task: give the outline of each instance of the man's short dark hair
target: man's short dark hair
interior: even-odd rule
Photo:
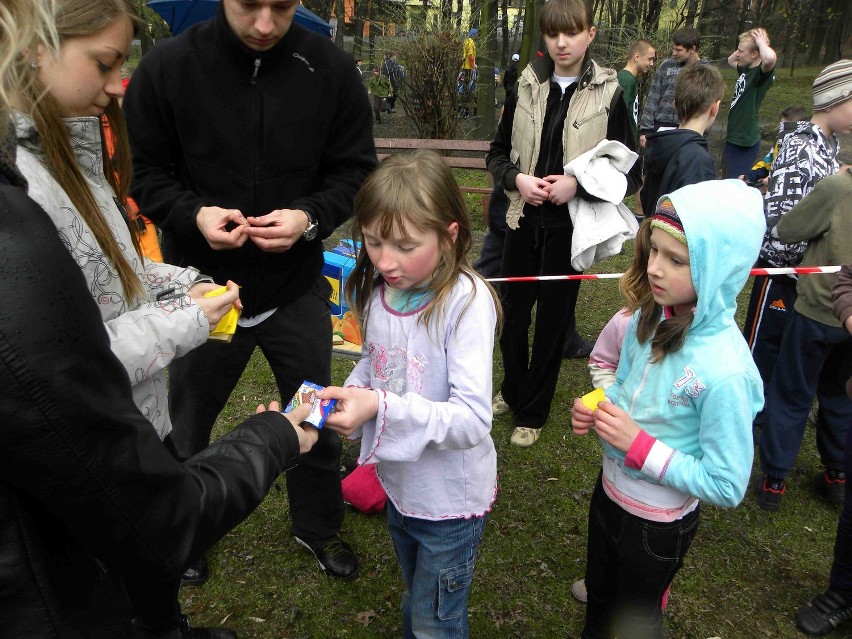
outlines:
[[[672,34],[673,44],[682,46],[688,50],[694,48],[697,50],[700,44],[700,34],[694,29],[690,27],[685,27]]]
[[[696,116],[708,111],[712,105],[723,97],[725,90],[725,83],[719,71],[714,66],[700,63],[693,63],[686,66],[678,75],[675,85],[675,106],[679,122],[683,123]]]
[[[639,54],[640,56],[644,56],[650,48],[655,48],[652,42],[646,39],[637,39],[629,49],[627,59],[632,60],[635,54]]]

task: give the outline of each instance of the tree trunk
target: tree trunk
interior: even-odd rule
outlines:
[[[694,27],[696,18],[698,13],[699,4],[699,0],[688,0],[687,5],[687,9],[685,21],[685,26],[690,27]]]
[[[495,131],[495,103],[496,105],[494,75],[496,55],[497,0],[483,0],[480,9],[481,44],[477,59],[477,113],[475,133],[477,138],[483,140],[493,139]]]
[[[847,40],[852,29],[852,4],[847,0],[833,0],[831,9],[833,19],[825,40],[825,51],[822,63],[824,66],[843,58],[843,45]]]
[[[524,15],[524,22],[519,65],[519,69],[525,68],[528,63],[535,58],[539,37],[538,24],[539,0],[527,0]]]
[[[646,33],[653,33],[658,30],[662,6],[662,0],[650,0],[648,10],[644,20],[644,28]]]

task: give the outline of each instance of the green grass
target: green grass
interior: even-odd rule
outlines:
[[[573,398],[591,389],[585,360],[564,360],[550,418],[537,445],[523,450],[508,444],[512,426],[508,416],[495,419],[492,434],[497,449],[500,491],[482,542],[470,602],[472,638],[542,638],[579,636],[585,609],[570,596],[570,583],[584,573],[588,501],[600,466],[601,448],[596,438],[571,435],[569,415]],[[350,584],[323,577],[312,558],[291,538],[284,477],[252,516],[218,543],[209,554],[212,576],[205,587],[181,589],[183,607],[196,623],[234,627],[243,639],[313,638],[388,638],[401,636],[400,600],[402,585],[383,515],[364,515],[348,508],[342,534],[356,548],[361,564],[361,579]],[[698,536],[675,582],[665,619],[670,635],[678,639],[736,639],[804,637],[793,624],[796,609],[826,587],[839,509],[825,505],[815,495],[811,482],[820,468],[812,426],[808,428],[780,513],[771,514],[758,510],[751,490],[742,505],[728,511],[704,504]],[[216,426],[219,434],[252,413],[257,403],[275,399],[275,383],[261,356],[257,352]],[[621,304],[616,280],[583,282],[577,309],[579,332],[593,338]],[[800,70],[788,91],[783,71],[767,99],[760,119],[775,120],[778,111],[810,87],[811,80]],[[628,244],[626,253],[595,266],[596,272],[622,272],[629,263],[632,247]],[[342,383],[354,364],[350,360],[334,359],[333,382]],[[469,200],[478,241],[484,231],[478,197]],[[344,461],[351,464],[357,454],[356,444],[344,441]],[[458,174],[466,184],[485,185],[482,174]],[[502,372],[498,348],[494,358],[494,382],[499,385]],[[750,287],[740,295],[740,322]],[[830,637],[851,636],[838,631]],[[760,473],[755,462],[753,480]]]
[[[587,505],[600,463],[600,447],[595,438],[572,436],[568,417],[573,398],[589,390],[590,382],[583,360],[564,360],[551,417],[537,445],[527,450],[508,445],[512,425],[508,417],[496,418],[492,435],[497,448],[500,492],[486,529],[470,602],[472,637],[579,637],[584,611],[569,593],[570,583],[584,573]],[[239,630],[241,638],[399,637],[401,583],[383,515],[365,515],[348,509],[342,533],[357,549],[363,572],[356,583],[343,583],[322,576],[311,557],[290,537],[286,491],[273,489],[258,511],[222,540],[210,554],[212,577],[206,587],[182,589],[183,606],[197,623],[226,624]],[[772,515],[758,509],[751,494],[739,508],[727,511],[704,505],[700,532],[675,583],[665,621],[673,638],[707,638],[798,637],[793,620],[794,610],[826,585],[838,511],[816,499],[810,481],[820,468],[810,427],[780,513]],[[256,403],[275,398],[275,384],[261,356],[257,353],[216,427],[220,433],[252,412]],[[583,283],[578,306],[579,331],[593,337],[620,305],[616,282],[603,280]],[[628,263],[629,253],[598,265],[599,272],[622,272]],[[336,358],[333,367],[334,382],[342,383],[354,363]],[[357,452],[354,443],[344,443],[344,457],[350,464]],[[501,377],[499,352],[495,354],[495,384]]]

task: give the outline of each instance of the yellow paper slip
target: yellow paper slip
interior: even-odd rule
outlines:
[[[606,397],[603,388],[597,388],[593,391],[588,393],[581,397],[581,400],[586,407],[590,410],[596,410],[598,407],[598,403],[602,401],[606,401]]]
[[[230,309],[220,320],[210,335],[208,339],[230,342],[235,332],[240,315],[240,311],[233,305]],[[204,294],[204,298],[216,297],[221,295],[227,291],[227,287],[223,286]]]

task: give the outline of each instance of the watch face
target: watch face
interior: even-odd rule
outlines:
[[[314,239],[318,233],[318,225],[315,223],[311,223],[305,231],[303,235],[304,238],[309,241]]]

